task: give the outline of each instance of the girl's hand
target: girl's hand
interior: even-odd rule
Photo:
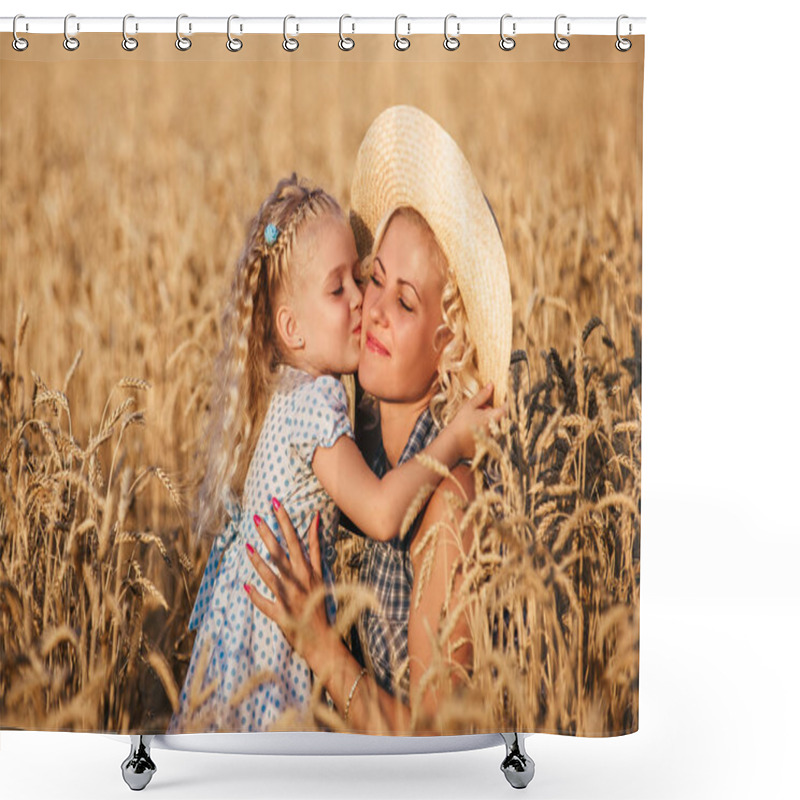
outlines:
[[[489,405],[493,392],[493,385],[490,381],[473,397],[465,401],[450,424],[458,443],[462,458],[472,459],[475,452],[475,434],[478,429],[487,430],[491,421],[499,421],[508,411],[508,402],[497,408],[493,408]]]
[[[248,595],[255,606],[279,625],[292,648],[307,661],[311,662],[310,654],[327,642],[333,631],[327,619],[325,607],[325,585],[322,578],[321,559],[318,534],[319,511],[315,516],[308,528],[310,559],[306,554],[287,513],[281,505],[274,503],[276,517],[289,551],[288,558],[267,524],[258,517],[254,518],[255,525],[270,554],[271,562],[265,562],[255,549],[246,548],[251,561],[260,577],[272,591],[277,600],[271,602],[254,587],[250,587]]]

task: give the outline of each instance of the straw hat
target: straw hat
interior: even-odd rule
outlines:
[[[469,322],[471,337],[476,347],[481,381],[494,383],[494,405],[499,406],[505,399],[511,350],[512,328],[511,296],[508,266],[499,230],[493,213],[465,157],[451,136],[432,118],[415,107],[401,105],[388,108],[376,117],[365,135],[357,155],[351,191],[351,222],[361,258],[368,253],[375,239],[380,237],[392,213],[401,206],[411,206],[423,216],[434,233],[455,276]]]

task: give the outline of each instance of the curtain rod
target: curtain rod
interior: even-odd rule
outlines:
[[[445,35],[445,17],[357,17],[344,15],[343,19],[336,17],[236,17],[231,22],[231,32],[238,34],[283,34],[285,24],[287,33],[294,35],[305,33],[340,33],[350,35],[362,33],[393,34],[397,31],[400,35],[429,34]],[[123,17],[83,17],[71,14],[67,20],[63,17],[31,17],[20,15],[16,27],[17,34],[65,34],[65,23],[70,37],[86,33],[123,32]],[[616,35],[618,21],[616,17],[574,17],[558,15],[558,34],[563,37],[574,35]],[[506,14],[503,21],[504,36],[548,33],[553,35],[556,25],[556,17],[517,17]],[[447,29],[449,36],[494,33],[500,34],[500,17],[461,17],[449,15]],[[137,17],[129,14],[125,27],[128,37],[140,33],[176,33],[177,17]],[[195,33],[228,33],[228,17],[201,17],[181,14],[180,30],[182,37]],[[622,17],[618,33],[623,36],[644,34],[645,17]],[[12,32],[14,17],[0,17],[0,32]]]

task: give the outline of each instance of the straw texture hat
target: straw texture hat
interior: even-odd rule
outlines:
[[[492,211],[465,157],[451,136],[427,114],[412,106],[401,105],[388,108],[376,117],[365,135],[357,155],[351,191],[351,220],[360,256],[364,257],[370,250],[375,239],[379,240],[392,213],[401,206],[411,206],[423,216],[434,233],[455,276],[464,304],[472,339],[476,347],[480,380],[494,383],[494,405],[498,406],[505,401],[512,337],[511,293],[507,261],[498,227]]]

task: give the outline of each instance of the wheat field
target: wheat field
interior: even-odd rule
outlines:
[[[4,35],[0,68],[0,727],[43,730],[163,732],[176,703],[194,641],[186,626],[211,543],[194,541],[188,516],[201,466],[202,425],[219,339],[220,310],[249,220],[278,179],[294,171],[327,189],[347,208],[352,166],[363,134],[378,112],[395,103],[413,103],[434,116],[460,144],[497,216],[511,269],[514,344],[526,357],[510,371],[511,413],[498,438],[479,441],[477,461],[498,478],[482,488],[465,515],[482,533],[466,556],[475,666],[463,688],[442,702],[436,723],[443,732],[538,731],[594,736],[627,733],[638,729],[642,279],[641,116],[643,62],[597,57],[527,57],[524,47],[505,62],[495,40],[447,55],[439,43],[415,42],[414,60],[401,60],[381,37],[361,37],[351,62],[328,42],[324,59],[307,42],[303,61],[282,54],[243,61],[195,46],[191,60],[180,61],[168,36],[153,57],[125,54],[114,37],[98,57],[61,55],[56,41],[39,60],[16,58]],[[318,703],[311,724],[350,731],[339,715]],[[358,543],[343,535],[337,564],[346,563]],[[286,718],[284,729],[308,727],[309,719]]]

